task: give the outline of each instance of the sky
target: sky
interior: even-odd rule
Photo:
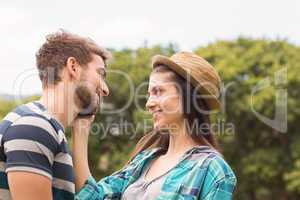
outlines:
[[[231,40],[241,36],[256,38],[285,39],[294,44],[300,45],[300,0],[231,0],[222,1],[212,0],[207,1],[197,0],[153,0],[149,1],[139,0],[112,0],[61,1],[56,0],[44,1],[25,0],[27,1],[1,0],[0,5],[0,63],[1,67],[0,78],[0,94],[27,95],[41,92],[41,85],[35,67],[35,53],[45,40],[45,36],[56,31],[61,28],[80,35],[90,37],[103,46],[116,49],[129,48],[137,48],[143,45],[145,40],[150,45],[159,44],[176,43],[181,50],[191,51],[197,47],[206,45],[217,40]]]

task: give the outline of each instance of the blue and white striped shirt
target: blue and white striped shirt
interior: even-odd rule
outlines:
[[[7,173],[13,171],[22,171],[36,173],[48,177],[52,182],[52,189],[53,199],[74,199],[75,188],[74,181],[74,174],[72,158],[69,152],[63,126],[54,118],[49,114],[43,105],[35,101],[27,104],[21,105],[11,112],[7,114],[0,124],[0,199],[11,199],[7,177]]]

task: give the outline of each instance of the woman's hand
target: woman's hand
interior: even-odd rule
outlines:
[[[72,135],[73,143],[72,147],[73,151],[73,159],[75,175],[75,187],[77,193],[83,186],[84,186],[85,182],[91,174],[90,173],[88,162],[88,138],[92,123],[94,120],[95,116],[93,115],[91,116],[82,117],[78,117],[73,121],[72,128]]]
[[[96,115],[93,115],[89,116],[83,116],[85,117],[80,116],[76,117],[73,122],[72,125],[72,133],[73,137],[78,136],[88,136],[91,128],[91,126],[94,120],[95,116]]]

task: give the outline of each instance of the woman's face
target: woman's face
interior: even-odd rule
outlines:
[[[172,72],[153,72],[150,77],[148,92],[149,96],[146,105],[146,107],[153,116],[154,129],[160,130],[165,129],[169,129],[167,130],[178,128],[183,119],[183,112],[181,98],[180,94],[178,91],[176,84],[172,79]]]

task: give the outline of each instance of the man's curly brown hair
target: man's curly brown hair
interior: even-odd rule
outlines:
[[[62,70],[65,66],[68,58],[73,56],[81,66],[85,66],[92,61],[92,55],[94,54],[98,55],[105,61],[111,57],[111,53],[105,49],[97,45],[94,41],[89,38],[85,38],[68,32],[64,30],[59,31],[54,33],[46,36],[46,41],[41,47],[36,54],[36,64],[39,72],[39,76],[41,80],[44,87],[50,84],[55,84],[61,80],[60,74]]]

